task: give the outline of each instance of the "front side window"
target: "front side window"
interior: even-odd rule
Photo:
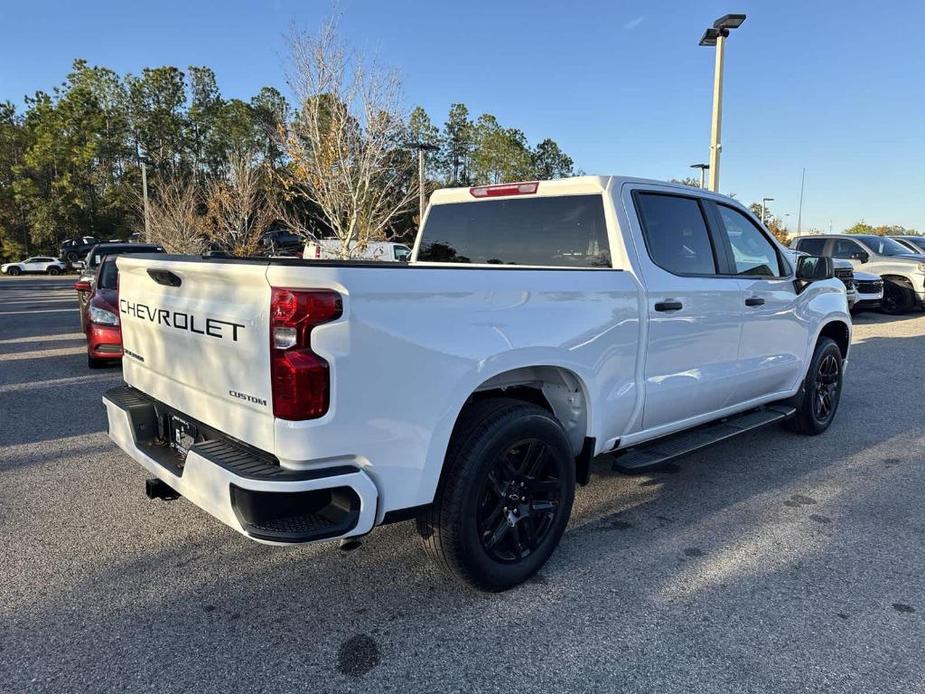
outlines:
[[[833,245],[832,257],[846,259],[854,259],[863,255],[865,251],[859,244],[854,241],[846,239],[836,239]]]
[[[782,273],[779,256],[773,244],[745,215],[734,209],[720,204],[718,208],[733,254],[736,275],[743,275],[779,277]]]
[[[422,233],[417,260],[425,262],[492,264],[586,268],[591,267],[611,267],[611,262],[602,195],[515,198],[434,205],[429,211]]]
[[[402,262],[406,262],[411,254],[411,250],[407,247],[402,245],[397,245],[393,247],[393,256],[395,260]]]
[[[639,193],[636,197],[638,211],[642,225],[646,246],[650,256],[655,264],[671,273],[679,275],[711,275],[717,272],[714,252],[700,204],[695,198],[652,193]]]

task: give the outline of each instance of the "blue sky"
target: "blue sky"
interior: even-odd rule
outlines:
[[[869,223],[925,227],[925,2],[716,1],[494,2],[340,1],[342,33],[350,43],[402,71],[409,106],[422,104],[440,125],[451,102],[465,102],[473,113],[493,112],[504,125],[522,128],[532,141],[555,138],[583,171],[669,178],[694,174],[687,166],[708,156],[713,50],[696,45],[704,27],[726,12],[746,12],[749,19],[728,41],[721,190],[748,202],[768,196],[775,214],[790,213],[790,227],[796,227],[801,168],[807,167],[803,225],[838,230],[864,217]],[[208,65],[215,69],[224,96],[248,98],[266,83],[285,89],[286,33],[292,25],[312,29],[331,11],[324,1],[131,2],[63,2],[3,0],[0,11],[0,98],[20,103],[24,94],[59,84],[76,56],[126,74],[151,65]]]

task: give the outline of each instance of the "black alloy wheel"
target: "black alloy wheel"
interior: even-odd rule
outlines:
[[[487,476],[481,493],[478,514],[479,537],[485,551],[493,560],[501,562],[516,562],[526,558],[547,539],[559,514],[562,483],[546,443],[537,439],[527,439],[512,445],[498,457]]]
[[[814,383],[813,404],[813,414],[820,423],[828,421],[833,415],[837,403],[841,385],[840,372],[840,365],[834,354],[826,354],[819,365]]]

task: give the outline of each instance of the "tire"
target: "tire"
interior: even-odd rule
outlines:
[[[67,253],[65,257],[66,261],[72,265],[76,263],[79,259],[79,254],[73,251]]]
[[[797,412],[788,422],[789,427],[796,432],[808,435],[817,435],[826,431],[834,419],[838,408],[843,382],[843,360],[840,349],[834,341],[826,337],[821,337],[816,346],[803,386],[796,402]]]
[[[56,276],[61,274],[61,269],[55,266],[54,266],[47,269],[47,274],[49,275]]]
[[[432,559],[453,577],[479,590],[497,592],[516,586],[530,577],[544,565],[558,544],[569,519],[575,492],[575,465],[570,446],[561,425],[547,410],[532,404],[505,398],[492,398],[473,403],[464,410],[451,438],[444,464],[444,473],[433,504],[417,521],[418,530]]]
[[[88,355],[87,360],[88,368],[93,369],[99,369],[106,368],[109,362],[106,360],[95,358]]]
[[[915,296],[912,288],[900,280],[884,278],[883,297],[881,301],[881,312],[891,315],[901,315],[910,311],[915,306]]]
[[[8,268],[7,273],[10,276],[19,276],[22,272],[20,268],[15,266]]]

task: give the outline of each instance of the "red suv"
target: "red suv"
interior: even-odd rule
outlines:
[[[117,256],[108,256],[99,265],[92,291],[84,308],[84,330],[87,338],[88,364],[89,368],[100,368],[120,360],[123,354],[118,304],[118,269],[116,264]]]

